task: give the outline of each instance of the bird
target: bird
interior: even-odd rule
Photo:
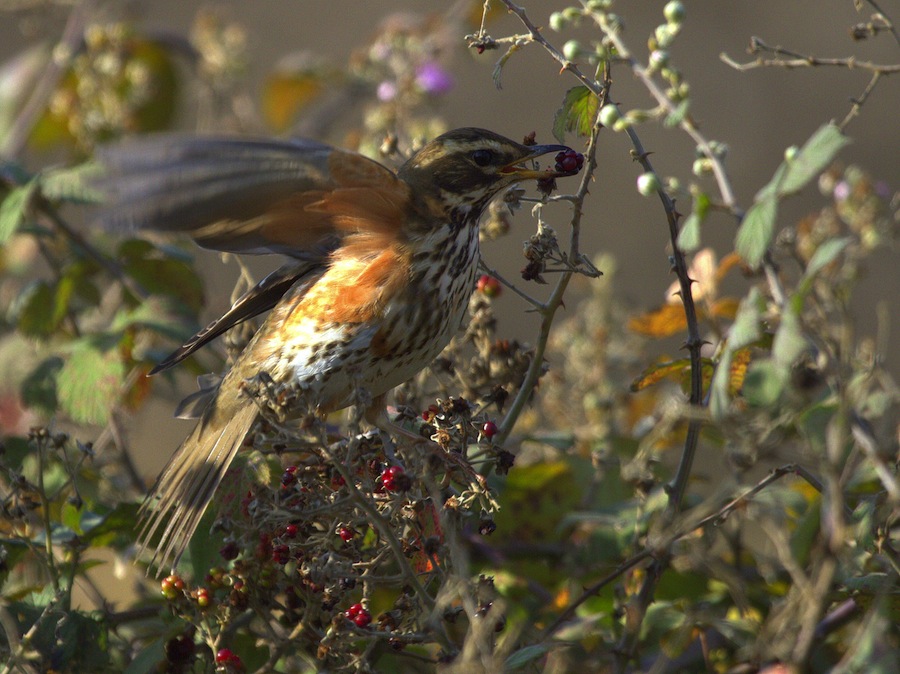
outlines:
[[[158,364],[153,373],[171,368],[232,327],[268,311],[266,318],[223,377],[210,377],[182,406],[182,415],[200,419],[166,465],[139,510],[141,553],[153,550],[150,565],[175,570],[225,474],[262,412],[247,390],[248,382],[261,380],[299,392],[306,406],[322,415],[354,405],[361,387],[372,397],[364,418],[383,430],[391,429],[383,402],[388,391],[412,378],[440,353],[460,327],[474,286],[479,263],[479,218],[490,200],[505,188],[525,180],[550,180],[579,173],[583,155],[562,144],[522,144],[481,128],[460,128],[440,135],[413,154],[396,171],[357,153],[311,140],[171,134],[122,142],[99,151],[107,204],[99,218],[105,226],[124,231],[158,230],[186,234],[202,247],[239,254],[283,254],[289,260],[237,299],[231,308]],[[554,166],[540,170],[533,159],[556,152]]]

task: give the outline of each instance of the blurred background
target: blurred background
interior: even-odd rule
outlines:
[[[155,0],[69,3],[7,2],[0,8],[0,97],[4,114],[18,110],[37,85],[27,63],[40,63],[76,23],[128,22],[136,32],[161,44],[176,85],[166,90],[165,110],[150,125],[196,130],[226,130],[245,133],[302,134],[372,152],[378,149],[356,131],[392,93],[389,88],[363,92],[347,79],[346,72],[365,67],[380,36],[392,30],[426,36],[435,67],[432,96],[422,103],[422,137],[460,126],[482,126],[516,139],[536,131],[538,142],[552,142],[553,118],[567,90],[578,83],[535,44],[525,45],[504,65],[500,88],[491,77],[504,49],[478,52],[467,47],[465,36],[479,30],[483,2],[322,0],[267,2]],[[849,0],[699,0],[684,0],[688,20],[671,50],[671,60],[691,86],[691,113],[706,136],[728,145],[727,166],[740,205],[746,209],[781,161],[786,147],[801,144],[825,122],[844,118],[871,78],[866,70],[839,68],[763,68],[741,72],[723,63],[720,53],[745,62],[751,35],[804,54],[886,63],[897,63],[897,44],[887,35],[855,42],[849,28],[869,20],[871,6]],[[670,283],[666,223],[657,200],[640,197],[634,186],[639,170],[630,158],[626,135],[608,132],[601,135],[600,166],[585,215],[582,251],[593,257],[602,253],[615,260],[616,275],[590,283],[614,283],[614,291],[625,306],[650,307],[663,303]],[[846,130],[853,142],[839,157],[843,164],[858,164],[893,193],[900,176],[900,87],[886,76]],[[129,423],[129,435],[154,455],[141,470],[151,476],[191,427],[191,422],[168,421],[175,402],[194,387],[187,375],[157,388],[159,397]],[[861,333],[875,333],[879,311],[897,321],[900,293],[884,293],[884,288],[900,288],[896,250],[878,251],[853,305]],[[693,143],[681,132],[650,122],[638,130],[659,174],[692,181]],[[647,39],[663,20],[663,1],[624,4],[625,38],[637,58],[647,61]],[[238,267],[214,254],[198,253],[209,280],[205,317],[211,318],[227,307]],[[485,246],[486,262],[513,279],[522,266],[521,243],[531,234],[532,221],[521,215],[511,234]],[[37,170],[51,161],[73,161],[90,150],[70,143],[66,148],[38,137],[16,152],[28,169]],[[524,303],[508,292],[500,303],[502,329],[527,341],[536,329]],[[644,89],[625,67],[615,69],[612,99],[625,109],[653,107]],[[728,216],[712,214],[704,226],[701,242],[722,256],[732,250],[736,225]],[[494,38],[525,33],[520,21],[495,2],[485,29]],[[812,186],[785,204],[780,216],[787,225],[822,204]],[[521,3],[536,26],[546,27],[551,13],[565,9],[565,2],[525,1]],[[592,36],[587,26],[557,34],[545,27],[545,36],[559,48],[569,39]],[[257,275],[277,266],[277,261],[259,260],[251,266]],[[197,68],[220,68],[196,85]],[[203,63],[190,51],[208,39]],[[680,338],[661,346],[675,355]],[[712,180],[701,178],[708,192],[716,194]],[[892,368],[897,371],[897,353],[887,353]],[[565,141],[580,149],[581,140],[570,135]],[[89,227],[90,214],[72,214]],[[900,14],[897,2],[884,9]]]

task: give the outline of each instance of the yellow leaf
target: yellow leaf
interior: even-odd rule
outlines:
[[[667,304],[652,312],[630,318],[628,322],[628,328],[634,332],[647,336],[657,338],[663,338],[671,336],[685,330],[687,325],[683,307],[679,304]]]

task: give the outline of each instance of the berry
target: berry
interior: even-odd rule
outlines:
[[[244,668],[240,657],[227,648],[223,648],[217,652],[215,658],[216,664],[227,667],[229,671],[240,670]]]
[[[482,431],[483,435],[489,439],[496,435],[499,429],[496,424],[492,421],[488,421],[483,424]]]
[[[200,608],[205,608],[209,606],[211,602],[211,597],[208,589],[201,587],[194,591],[192,595]]]
[[[407,491],[411,486],[410,478],[406,475],[404,470],[400,465],[395,465],[387,468],[382,472],[381,477],[382,484],[385,490],[398,492]]]
[[[166,658],[169,663],[176,664],[187,663],[191,658],[195,651],[195,645],[193,639],[186,635],[182,634],[171,639],[166,643],[165,648]]]
[[[668,23],[677,24],[683,22],[686,12],[684,5],[678,0],[672,0],[665,5],[663,12]]]
[[[558,153],[555,158],[555,170],[560,173],[571,174],[577,173],[582,167],[584,162],[584,157],[582,154],[570,149]]]
[[[484,274],[478,280],[476,286],[476,290],[481,293],[490,298],[498,297],[502,291],[502,286],[498,280],[490,275]]]
[[[298,529],[297,525],[293,524],[289,524],[285,526],[283,534],[284,537],[292,539],[296,537],[298,533]]]
[[[179,576],[171,575],[164,578],[161,582],[161,592],[166,599],[172,600],[179,596],[183,592],[184,586],[184,581]]]
[[[290,559],[290,548],[286,545],[275,545],[272,550],[272,560],[279,564],[286,564]]]
[[[364,610],[362,604],[357,603],[350,606],[344,613],[345,617],[351,620]]]
[[[227,541],[219,551],[219,554],[227,561],[234,560],[239,555],[240,551],[238,544],[234,541]]]
[[[338,532],[339,537],[345,542],[348,542],[354,538],[355,534],[352,528],[345,527],[341,527]]]
[[[612,103],[608,103],[601,109],[599,117],[601,123],[604,127],[611,128],[621,117],[620,111],[616,105]]]
[[[437,405],[431,404],[421,415],[423,420],[430,423],[436,416],[440,410]]]
[[[351,620],[357,627],[364,628],[370,624],[372,620],[371,614],[365,609],[361,609]]]
[[[341,475],[337,474],[331,478],[331,486],[332,490],[336,491],[346,484],[345,479]]]
[[[288,487],[297,482],[296,473],[298,469],[297,466],[291,466],[286,469],[282,475],[281,479],[281,483],[283,487]]]
[[[659,190],[661,186],[658,176],[653,172],[647,172],[640,175],[637,180],[637,187],[640,194],[644,196],[651,196]]]
[[[582,46],[577,40],[568,40],[563,46],[563,54],[567,60],[572,61],[576,59],[584,51]]]

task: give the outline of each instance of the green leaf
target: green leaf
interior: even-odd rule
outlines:
[[[827,123],[818,129],[800,150],[798,154],[790,160],[785,161],[786,169],[783,177],[777,185],[778,196],[784,196],[795,193],[801,189],[826,168],[842,148],[849,144],[850,140],[833,124]]]
[[[33,181],[23,186],[17,187],[10,191],[0,206],[0,244],[5,243],[17,230],[25,220],[30,201],[36,185]]]
[[[203,291],[202,284],[196,272],[191,265],[183,261],[169,258],[161,249],[148,242],[140,240],[128,240],[119,247],[119,254],[123,259],[123,270],[149,292],[176,298],[192,310],[199,310],[203,302]]]
[[[795,309],[790,301],[785,307],[779,327],[775,335],[772,347],[772,358],[777,365],[786,369],[790,368],[800,355],[808,349],[807,341],[803,333],[799,317],[799,308]]]
[[[65,313],[65,292],[58,302],[56,288],[43,281],[36,281],[25,287],[16,299],[12,314],[16,317],[17,326],[22,333],[34,337],[46,337],[52,334],[59,325]]]
[[[821,270],[835,260],[851,241],[851,237],[842,237],[844,238],[831,239],[826,241],[819,246],[808,263],[803,276],[799,285],[800,291],[804,295],[808,292],[814,278]]]
[[[132,309],[121,311],[115,315],[110,330],[114,332],[120,332],[130,328],[146,328],[177,341],[183,341],[196,333],[199,327],[193,318],[186,317],[183,311],[178,311],[179,307],[171,300],[163,296],[152,296]]]
[[[564,142],[566,132],[573,132],[579,136],[589,136],[595,121],[599,106],[599,99],[587,86],[580,85],[569,89],[566,93],[562,106],[556,112],[553,125],[553,135],[560,142]]]
[[[120,396],[125,374],[125,369],[118,350],[103,344],[97,338],[88,338],[76,342],[57,376],[58,395],[61,408],[77,422],[88,424],[104,424],[108,420],[110,412]]]
[[[704,192],[700,192],[694,196],[691,214],[686,218],[678,235],[677,242],[680,249],[685,252],[692,252],[696,250],[700,247],[700,227],[705,220],[708,213],[711,201],[708,195]]]
[[[743,398],[751,405],[758,407],[771,407],[778,402],[787,382],[787,370],[768,359],[754,362],[749,366],[742,389]]]
[[[518,650],[509,656],[505,662],[504,671],[509,671],[521,668],[546,654],[551,648],[552,644],[533,644],[535,645],[526,646]]]
[[[736,250],[741,257],[752,267],[758,267],[764,256],[771,242],[774,232],[777,213],[777,200],[774,195],[769,195],[753,204],[746,214],[738,231],[735,244]]]
[[[57,396],[57,389],[56,378],[63,365],[63,359],[57,356],[52,356],[39,364],[21,383],[20,390],[22,401],[27,407],[33,408],[48,414],[54,414],[58,409],[59,404]]]
[[[92,162],[87,162],[74,167],[51,169],[41,174],[38,178],[42,194],[50,200],[60,200],[84,204],[92,204],[101,203],[103,199],[102,194],[94,185],[93,181],[101,175],[102,169],[99,164]]]

